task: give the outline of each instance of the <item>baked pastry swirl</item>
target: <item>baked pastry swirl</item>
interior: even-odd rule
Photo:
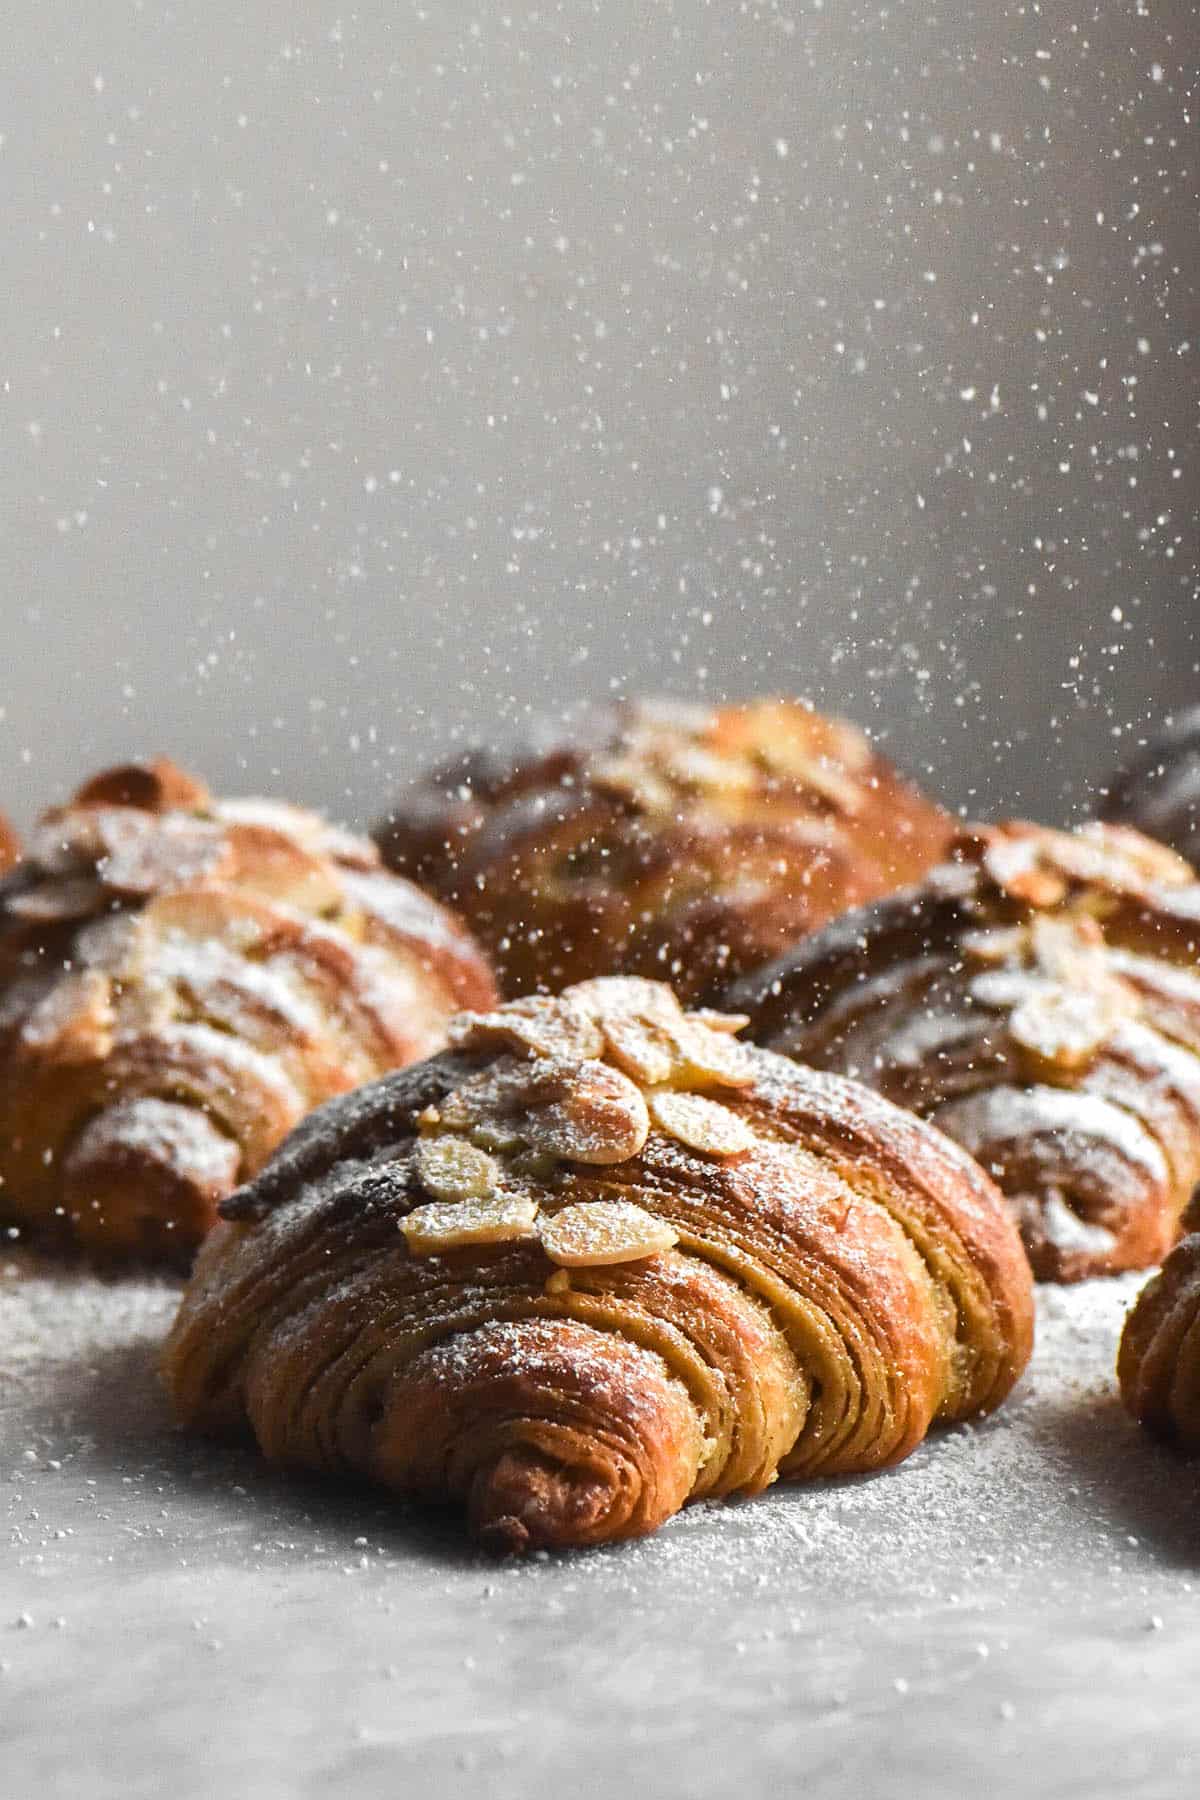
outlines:
[[[1112,781],[1102,812],[1105,819],[1130,825],[1169,845],[1196,867],[1200,867],[1200,705],[1185,711]]]
[[[374,847],[295,807],[261,801],[220,801],[172,764],[163,761],[110,770],[86,784],[68,805],[45,814],[22,863],[0,885],[0,1217],[104,1251],[185,1258],[214,1220],[216,1203],[257,1170],[280,1139],[318,1102],[442,1045],[446,1020],[465,1005],[488,1005],[496,992],[485,962],[468,935],[438,904],[380,867]]]
[[[979,1158],[1011,1199],[1037,1276],[1062,1282],[1152,1264],[1166,1254],[1200,1170],[1200,886],[1183,860],[1131,830],[1098,824],[1067,834],[1022,823],[964,831],[951,861],[915,888],[838,920],[784,958],[730,990],[729,1004],[750,1013],[753,1039],[814,1065],[853,1075],[937,1124]]]
[[[0,813],[0,874],[4,873],[16,863],[20,854],[20,844],[16,833],[4,815]]]
[[[163,1374],[182,1423],[212,1433],[249,1429],[276,1464],[368,1477],[401,1493],[464,1504],[477,1537],[498,1550],[595,1544],[649,1532],[693,1498],[756,1493],[774,1480],[877,1469],[909,1455],[935,1420],[958,1420],[996,1407],[1021,1373],[1032,1346],[1030,1270],[1000,1196],[973,1162],[946,1139],[859,1086],[736,1042],[740,1019],[683,1011],[667,987],[636,978],[605,978],[456,1021],[449,1051],[324,1107],[303,1124],[255,1181],[228,1201],[201,1253],[164,1353]]]
[[[878,755],[857,728],[790,701],[772,700],[718,710],[648,701],[596,710],[571,730],[544,728],[513,753],[469,752],[427,776],[400,800],[376,834],[386,862],[459,908],[490,951],[505,993],[553,990],[584,978],[621,971],[666,980],[685,998],[703,998],[728,977],[759,965],[834,914],[915,879],[940,857],[951,830],[946,815]]]
[[[1184,1220],[1189,1228],[1142,1291],[1124,1326],[1118,1357],[1118,1377],[1123,1400],[1130,1413],[1154,1433],[1191,1449],[1200,1448],[1200,1202],[1193,1201]]]

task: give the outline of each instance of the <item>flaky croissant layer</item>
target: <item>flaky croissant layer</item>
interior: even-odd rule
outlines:
[[[999,1405],[1025,1366],[1032,1338],[1031,1276],[1014,1227],[988,1178],[950,1141],[852,1082],[806,1070],[737,1041],[738,1018],[684,1011],[666,987],[636,978],[606,978],[457,1020],[449,1051],[324,1107],[295,1132],[254,1182],[232,1198],[201,1254],[164,1354],[163,1373],[181,1421],[203,1431],[252,1430],[267,1457],[286,1465],[369,1476],[399,1492],[462,1504],[481,1540],[499,1549],[595,1544],[650,1531],[692,1498],[757,1492],[776,1479],[875,1469],[909,1455],[935,1419],[957,1420]]]
[[[1156,1435],[1193,1451],[1200,1449],[1200,1188],[1185,1215],[1187,1231],[1140,1294],[1123,1330],[1118,1357],[1118,1377],[1123,1401],[1131,1414]]]
[[[256,1170],[305,1113],[327,1097],[438,1048],[454,1011],[495,997],[490,973],[468,934],[441,907],[380,867],[374,847],[297,808],[263,801],[219,801],[175,766],[163,761],[108,771],[44,817],[21,864],[0,884],[0,1217],[107,1252],[186,1258],[212,1223],[217,1203]]]
[[[964,831],[950,862],[913,888],[836,921],[772,965],[729,990],[729,1004],[747,1011],[754,1040],[804,1062],[854,1076],[931,1120],[976,1156],[1010,1198],[1038,1277],[1065,1281],[1154,1264],[1177,1235],[1179,1216],[1200,1176],[1200,882],[1182,859],[1130,829],[1096,825],[1069,834],[1014,822]]]

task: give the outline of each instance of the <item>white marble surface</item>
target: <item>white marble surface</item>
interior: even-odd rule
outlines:
[[[652,1541],[611,1551],[496,1567],[467,1549],[453,1520],[417,1515],[372,1493],[283,1480],[249,1454],[185,1441],[171,1431],[153,1378],[154,1346],[174,1302],[171,1287],[55,1273],[17,1253],[0,1261],[0,1470],[9,1544],[0,1576],[0,1793],[90,1799],[326,1796],[388,1800],[401,1793],[509,1797],[812,1792],[826,1796],[1175,1797],[1200,1787],[1195,1671],[1200,1648],[1200,1471],[1145,1441],[1118,1408],[1110,1372],[1119,1325],[1137,1279],[1042,1294],[1038,1355],[1010,1406],[985,1426],[938,1435],[899,1471],[687,1512]]]

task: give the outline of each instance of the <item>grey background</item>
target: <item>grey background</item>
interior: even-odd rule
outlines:
[[[4,224],[0,434],[0,802],[23,819],[96,762],[163,747],[228,787],[279,789],[368,821],[404,774],[462,730],[503,730],[526,709],[630,685],[712,695],[787,688],[853,712],[960,803],[1065,815],[1147,721],[1200,692],[1196,583],[1197,145],[1188,96],[1197,58],[1197,7],[1173,0],[1016,4],[577,0],[507,7],[442,0],[246,6],[46,0],[4,18],[0,163]]]

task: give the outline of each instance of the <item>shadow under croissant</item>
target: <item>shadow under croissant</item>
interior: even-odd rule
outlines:
[[[190,1561],[216,1549],[222,1558],[256,1556],[267,1538],[274,1564],[296,1567],[360,1558],[364,1533],[376,1555],[451,1568],[494,1565],[496,1558],[524,1548],[501,1527],[473,1541],[463,1534],[464,1510],[475,1515],[477,1531],[481,1512],[506,1520],[515,1510],[499,1504],[509,1483],[524,1500],[532,1483],[576,1478],[535,1457],[503,1456],[489,1467],[485,1494],[472,1495],[465,1506],[403,1497],[361,1477],[281,1468],[266,1462],[249,1433],[241,1440],[206,1438],[177,1429],[157,1369],[159,1345],[149,1338],[90,1351],[82,1363],[57,1365],[39,1385],[39,1401],[29,1425],[46,1442],[84,1445],[71,1464],[80,1477],[105,1476],[118,1483],[134,1482],[126,1492],[131,1551],[144,1523],[140,1483],[152,1482],[155,1521],[167,1505],[179,1553]],[[784,1484],[757,1498],[709,1502],[734,1516],[813,1489]],[[570,1559],[619,1557],[629,1549],[629,1539],[541,1553]],[[815,1485],[826,1491],[889,1481],[902,1472],[903,1465],[866,1474],[831,1478]],[[707,1507],[684,1509],[673,1522],[711,1516]]]
[[[207,1538],[226,1556],[235,1548],[231,1527],[244,1525],[247,1553],[269,1533],[274,1560],[306,1565],[314,1558],[314,1545],[323,1545],[322,1561],[359,1556],[363,1531],[369,1531],[372,1547],[388,1554],[456,1566],[493,1560],[464,1538],[459,1512],[403,1499],[361,1479],[283,1470],[266,1463],[253,1440],[209,1439],[177,1430],[158,1376],[158,1341],[141,1340],[90,1351],[80,1365],[59,1364],[39,1380],[39,1400],[27,1422],[32,1435],[49,1443],[80,1445],[67,1467],[82,1477],[153,1479],[154,1519],[166,1502],[183,1556],[196,1555]],[[130,1530],[142,1523],[136,1485],[128,1494]]]
[[[1200,1567],[1200,1457],[1190,1456],[1144,1431],[1125,1411],[1115,1391],[1098,1397],[1093,1391],[1048,1405],[1038,1424],[1037,1435],[1044,1447],[1065,1467],[1068,1485],[1079,1490],[1080,1498],[1075,1504],[1099,1503],[1108,1521],[1154,1550],[1174,1567],[1194,1571]]]

